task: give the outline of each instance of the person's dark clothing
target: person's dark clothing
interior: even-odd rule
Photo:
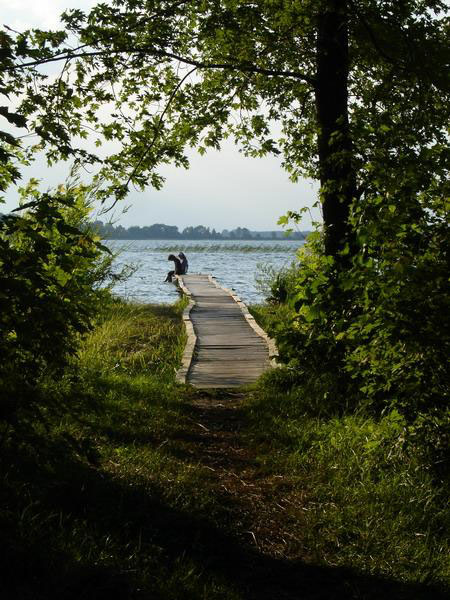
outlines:
[[[181,260],[177,257],[173,257],[174,267],[174,271],[175,275],[179,275],[183,274],[183,268]]]
[[[174,276],[175,275],[179,275],[183,274],[182,264],[179,258],[174,255],[170,254],[172,255],[169,255],[168,260],[170,260],[174,262],[174,270],[168,272],[165,282],[166,281],[171,282]]]
[[[188,262],[186,257],[184,253],[182,252],[181,252],[178,254],[179,260],[180,258],[182,271],[180,274],[186,274],[188,271]]]

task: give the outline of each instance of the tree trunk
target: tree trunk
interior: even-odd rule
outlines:
[[[325,0],[318,18],[317,49],[317,80],[315,92],[319,132],[318,141],[318,149],[325,236],[325,254],[335,257],[340,264],[347,260],[338,254],[348,245],[350,256],[354,249],[353,236],[348,222],[350,206],[356,193],[356,179],[352,161],[352,144],[349,130],[348,107],[348,84],[349,62],[348,51],[347,0]]]

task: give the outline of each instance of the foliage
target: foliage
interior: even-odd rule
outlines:
[[[164,181],[157,167],[169,162],[181,167],[188,167],[187,148],[196,147],[202,154],[209,148],[219,148],[224,137],[233,136],[247,155],[282,154],[284,166],[295,181],[299,176],[322,177],[321,200],[333,197],[335,211],[355,199],[363,205],[366,193],[387,174],[390,186],[426,173],[429,181],[438,182],[445,167],[449,85],[446,4],[438,0],[431,2],[360,0],[285,3],[281,0],[200,2],[116,1],[96,5],[88,14],[74,8],[63,15],[64,32],[27,31],[16,35],[9,31],[3,33],[3,90],[23,97],[15,112],[40,136],[35,148],[45,150],[50,161],[70,157],[99,165],[99,181],[109,181],[102,197],[123,197],[131,185],[160,187]],[[328,16],[337,16],[350,41],[342,40],[342,72],[330,90],[325,89],[327,61],[327,42],[333,43],[333,35],[321,39],[318,33]],[[88,153],[74,141],[87,137],[92,128],[96,133],[95,144],[100,147],[111,140],[120,143],[119,150],[105,155]],[[351,98],[337,118],[324,109],[316,110],[325,90]],[[340,217],[325,212],[325,235],[330,235],[348,219],[348,207]],[[46,77],[39,66],[49,63],[64,64],[56,78]],[[335,192],[345,188],[348,176],[355,181],[351,197],[336,198]],[[321,152],[325,124],[328,144],[335,150],[325,159]],[[324,163],[333,171],[340,181],[324,175]],[[342,135],[349,139],[347,146],[339,147]],[[350,172],[338,171],[344,162]]]
[[[22,192],[23,206],[21,215],[11,214],[3,216],[0,225],[0,299],[1,329],[0,346],[3,359],[0,367],[1,383],[1,407],[3,417],[14,414],[20,400],[32,401],[32,389],[38,377],[43,373],[60,375],[68,357],[76,351],[80,335],[89,330],[100,299],[106,294],[98,286],[105,285],[111,262],[109,258],[102,258],[102,247],[87,227],[90,209],[86,204],[86,190],[83,186],[63,187],[52,193],[39,193],[36,182],[32,182]]]
[[[370,234],[366,238],[364,255],[356,258],[351,269],[345,272],[336,269],[332,258],[324,255],[321,234],[313,233],[299,253],[299,263],[287,298],[278,298],[280,305],[272,314],[266,315],[266,325],[277,341],[282,358],[293,370],[297,382],[304,387],[306,381],[314,382],[308,392],[332,406],[368,408],[375,415],[396,409],[411,423],[420,423],[428,444],[436,449],[436,462],[441,461],[448,433],[448,383],[445,360],[450,350],[450,331],[446,266],[445,218],[437,206],[432,216],[425,210],[413,229],[406,222],[408,217],[401,212],[397,220],[380,218],[376,226],[371,221]],[[363,236],[367,228],[362,225],[359,230]],[[431,420],[436,426],[424,425]]]
[[[289,295],[294,292],[297,272],[297,266],[294,261],[289,267],[285,267],[278,271],[271,265],[267,265],[263,264],[259,265],[258,272],[255,279],[257,287],[268,303],[273,304],[277,304],[284,303]]]

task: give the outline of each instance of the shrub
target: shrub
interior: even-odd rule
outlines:
[[[434,433],[428,442],[436,447],[436,432],[443,436],[448,413],[447,359],[450,349],[450,321],[449,316],[445,224],[441,205],[436,204],[431,212],[424,210],[417,212],[415,222],[411,224],[411,205],[417,208],[412,199],[400,197],[394,210],[402,213],[393,219],[390,207],[378,207],[379,221],[366,219],[370,206],[355,212],[355,228],[358,234],[359,250],[343,269],[336,260],[324,254],[321,234],[316,232],[299,252],[299,264],[285,300],[280,296],[277,301],[288,307],[290,313],[281,320],[274,318],[269,326],[270,334],[276,338],[282,359],[297,375],[297,380],[303,384],[308,379],[322,400],[347,406],[364,407],[377,416],[396,408],[410,423],[430,423],[424,415],[433,415],[433,423],[440,422],[439,428],[425,426],[426,431]],[[403,213],[397,208],[403,201],[405,205]]]
[[[103,254],[103,248],[89,231],[88,220],[90,209],[86,200],[87,190],[84,186],[59,187],[54,193],[39,193],[33,180],[22,193],[25,204],[21,215],[10,214],[2,217],[0,228],[0,350],[2,357],[0,372],[1,417],[12,418],[20,401],[30,404],[33,400],[33,387],[39,376],[45,373],[55,376],[62,372],[69,356],[75,352],[80,336],[91,328],[92,319],[105,292],[100,289],[100,284],[104,283],[112,261]]]

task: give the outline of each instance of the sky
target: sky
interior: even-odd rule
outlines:
[[[227,140],[220,151],[210,151],[204,157],[193,151],[188,154],[191,165],[189,170],[165,165],[160,172],[167,178],[163,189],[158,191],[150,187],[142,191],[132,190],[124,203],[114,213],[100,217],[105,221],[111,218],[126,227],[133,225],[150,225],[154,223],[163,223],[177,226],[181,229],[191,225],[202,225],[220,230],[244,227],[254,230],[267,230],[278,229],[277,220],[289,210],[297,210],[304,206],[312,207],[317,198],[317,183],[304,179],[295,184],[290,181],[286,172],[281,168],[281,159],[277,157],[267,157],[259,159],[245,157],[240,153],[231,140]],[[96,4],[96,0],[17,0],[13,3],[9,0],[0,0],[0,23],[19,31],[33,27],[58,29],[59,13],[68,8],[86,9]],[[66,165],[58,165],[48,169],[41,158],[31,167],[23,171],[22,184],[32,177],[40,179],[44,190],[64,182],[67,171]],[[0,206],[0,212],[7,212],[17,206],[17,192],[12,188],[6,193],[7,203]],[[311,228],[311,218],[321,220],[318,208],[311,208],[311,215],[306,215],[300,226],[302,230]]]

